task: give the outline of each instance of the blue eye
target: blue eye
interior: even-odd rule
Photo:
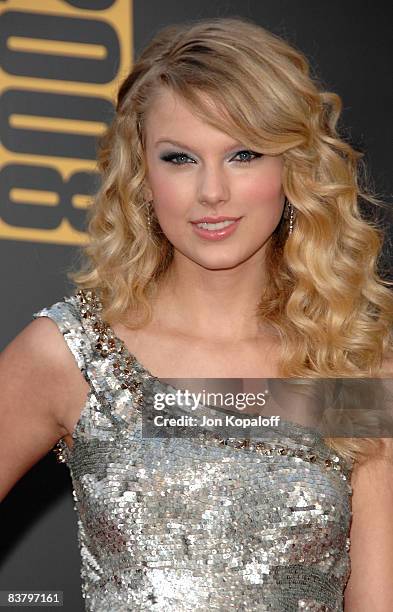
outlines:
[[[262,155],[261,153],[257,153],[249,150],[245,150],[237,153],[236,156],[242,155],[245,154],[255,156],[251,159],[247,159],[239,160],[242,163],[249,163],[255,159],[258,158],[262,157]]]
[[[180,158],[186,158],[191,159],[185,153],[181,152],[175,152],[173,153],[167,154],[162,156],[161,159],[167,162],[171,162],[174,163],[174,160]],[[177,163],[176,161],[175,165],[185,165],[182,163]]]
[[[174,163],[172,164],[177,165],[186,165],[178,160],[182,158],[192,159],[186,153],[182,152],[173,152],[175,153],[166,154],[160,157],[166,162]],[[244,150],[238,152],[235,157],[246,154],[253,156],[251,159],[247,159],[237,160],[241,163],[250,163],[255,159],[262,157],[263,154],[254,152],[249,150]]]

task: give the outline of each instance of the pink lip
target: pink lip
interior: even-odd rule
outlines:
[[[228,216],[210,217],[206,216],[201,218],[194,221],[191,221],[191,223],[200,223],[204,222],[211,223],[217,223],[223,221],[229,220],[233,220],[235,221],[239,219],[241,217],[228,217]]]
[[[234,220],[234,223],[225,228],[216,230],[210,230],[198,228],[194,221],[192,223],[192,227],[196,234],[205,239],[214,241],[217,240],[221,240],[229,236],[235,232],[239,224],[242,217]]]

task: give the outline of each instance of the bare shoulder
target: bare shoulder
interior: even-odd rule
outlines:
[[[371,459],[355,467],[352,476],[351,482],[353,490],[352,501],[352,517],[350,535],[350,542],[351,574],[345,592],[345,612],[367,612],[371,610],[393,610],[393,524],[391,517],[393,502],[393,467],[392,438],[383,439],[385,446],[385,456]]]
[[[27,375],[32,369],[37,373],[44,370],[51,374],[60,364],[65,355],[64,344],[56,324],[47,317],[40,317],[32,321],[23,328],[4,349],[0,355],[2,367],[7,369],[9,374],[13,371],[14,377],[21,369]]]
[[[54,374],[58,374],[71,366],[72,362],[72,356],[56,324],[48,317],[40,317],[33,320],[24,327],[5,348],[0,355],[0,359],[8,370],[12,369],[15,376],[19,370],[28,375],[33,370],[37,375],[41,373],[51,379]]]
[[[52,448],[60,438],[67,434],[68,430],[65,424],[67,412],[75,402],[76,394],[80,394],[87,385],[56,323],[47,317],[40,317],[30,322],[5,348],[0,354],[0,455],[0,500],[20,477]]]
[[[369,610],[393,610],[393,529],[391,515],[393,504],[393,438],[382,438],[383,447],[380,455],[370,458],[361,463],[355,462],[351,479],[352,493],[352,517],[350,535],[351,574],[345,592],[345,612],[365,612]],[[379,378],[388,379],[384,384],[393,391],[393,357],[387,356],[383,361]]]
[[[68,421],[69,405],[78,405],[88,390],[88,384],[84,379],[70,350],[60,330],[56,324],[50,317],[43,316],[31,321],[14,339],[4,351],[9,368],[18,369],[26,374],[32,390],[38,391],[37,387],[43,385],[46,390],[45,397],[50,398],[50,403],[44,402],[57,423],[62,434],[69,433],[67,425]]]
[[[34,399],[39,399],[33,409],[57,423],[59,435],[67,432],[63,424],[63,416],[66,409],[70,383],[78,384],[81,374],[69,349],[56,323],[48,317],[40,317],[28,323],[5,348],[0,354],[0,379],[3,396],[5,388],[14,395],[16,400],[24,404],[24,397],[30,397],[34,405]]]

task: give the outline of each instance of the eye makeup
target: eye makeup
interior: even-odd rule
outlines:
[[[175,165],[187,165],[183,163],[178,163],[178,161],[173,161],[181,158],[185,158],[192,159],[188,154],[182,151],[177,151],[173,152],[164,153],[160,155],[160,159],[166,162],[171,163]],[[258,153],[250,150],[240,150],[235,154],[235,158],[236,157],[243,154],[247,154],[253,156],[251,159],[234,160],[242,164],[248,164],[257,159],[261,158],[263,155],[262,153]]]

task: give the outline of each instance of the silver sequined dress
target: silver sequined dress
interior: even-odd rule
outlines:
[[[87,612],[116,612],[137,611],[178,612],[236,611],[249,612],[342,611],[344,589],[350,574],[351,471],[352,467],[326,445],[317,430],[289,422],[281,423],[277,437],[250,447],[233,438],[224,442],[211,436],[191,438],[146,438],[141,435],[141,409],[154,393],[165,391],[168,385],[150,374],[126,348],[100,316],[101,303],[94,292],[79,291],[33,314],[33,318],[48,316],[56,323],[90,388],[87,399],[73,434],[74,447],[70,451],[62,438],[56,448],[58,460],[67,464],[72,479],[81,561],[82,594]]]

